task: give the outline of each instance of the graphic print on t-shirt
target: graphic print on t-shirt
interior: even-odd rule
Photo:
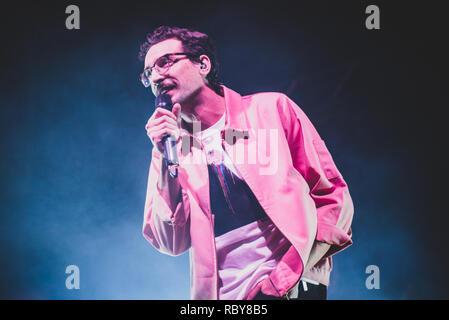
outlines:
[[[222,165],[208,164],[209,173],[211,206],[212,212],[214,216],[214,226],[215,236],[217,237],[227,232],[238,228],[253,222],[267,217],[265,212],[244,180],[237,177],[227,167]]]

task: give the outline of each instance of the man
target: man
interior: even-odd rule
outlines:
[[[144,214],[143,233],[147,240],[161,252],[177,256],[190,249],[192,299],[325,299],[332,263],[332,255],[350,245],[353,205],[346,183],[334,163],[323,141],[303,111],[285,95],[280,93],[259,93],[243,97],[218,81],[218,67],[213,46],[209,37],[203,33],[183,28],[161,26],[147,36],[147,41],[141,46],[140,57],[144,62],[144,72],[140,75],[144,85],[151,88],[155,95],[168,94],[174,104],[172,111],[157,108],[144,127],[153,145]],[[169,134],[174,138],[179,160],[178,177],[171,177],[165,160],[162,139]]]

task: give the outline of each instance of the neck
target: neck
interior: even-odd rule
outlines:
[[[205,130],[217,122],[222,116],[225,111],[225,99],[207,86],[202,86],[189,101],[184,101],[182,108],[182,112],[181,116],[188,128],[192,128],[193,122],[197,121],[201,122],[201,130]]]

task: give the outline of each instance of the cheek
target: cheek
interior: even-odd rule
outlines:
[[[180,86],[183,91],[188,91],[195,87],[195,80],[191,78],[182,78],[184,79],[180,79]]]
[[[192,87],[196,86],[198,82],[201,78],[199,77],[197,69],[193,67],[187,67],[180,75],[180,79],[186,87]]]

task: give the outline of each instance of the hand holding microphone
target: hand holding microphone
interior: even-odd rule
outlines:
[[[176,141],[178,140],[180,132],[179,123],[181,107],[179,103],[172,106],[170,95],[160,94],[156,99],[156,109],[148,121],[145,127],[148,136],[153,144],[157,149],[164,156],[170,171],[170,175],[173,177],[177,177],[177,171],[178,161],[176,149]]]

